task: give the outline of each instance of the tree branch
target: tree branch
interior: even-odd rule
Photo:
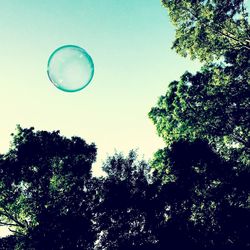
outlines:
[[[23,228],[27,228],[26,227],[24,224],[19,221],[18,220],[18,219],[13,216],[7,211],[5,210],[7,209],[3,208],[4,209],[4,213],[2,210],[0,213],[1,214],[5,216],[9,219],[13,221],[18,225],[15,226],[19,226]]]
[[[10,223],[2,222],[0,220],[0,225],[5,226],[17,226],[17,224]]]
[[[239,136],[235,134],[232,134],[232,138],[244,145],[245,147],[250,148],[249,144],[243,139]]]
[[[250,50],[249,40],[246,41],[249,43],[245,43],[235,37],[234,37],[233,33],[232,33],[228,31],[225,31],[228,33],[221,32],[223,31],[216,30],[216,29],[212,27],[207,25],[206,23],[202,22],[200,22],[202,26],[204,26],[210,28],[210,29],[218,34],[219,34],[225,37],[229,40],[233,40],[241,45],[241,47],[243,47]],[[196,21],[199,21],[199,17],[191,10],[187,8],[182,6],[181,8],[185,11],[186,11],[192,15],[190,16],[193,16]],[[220,25],[218,26],[222,29],[223,29]]]
[[[249,47],[248,44],[243,43],[242,41],[232,36],[232,33],[231,33],[227,31],[226,32],[228,33],[225,33],[221,31],[218,30],[216,31],[216,29],[212,29],[213,31],[218,32],[218,33],[227,38],[233,40],[237,42],[242,46],[240,47],[246,47],[244,48],[250,49],[250,45]]]
[[[19,235],[24,237],[25,235],[25,234],[12,229],[9,229],[9,231],[13,232],[15,234],[19,234]]]

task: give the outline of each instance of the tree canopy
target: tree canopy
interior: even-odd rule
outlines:
[[[164,0],[163,4],[169,10],[169,14],[176,27],[176,39],[173,46],[177,52],[184,56],[189,55],[193,58],[197,58],[205,63],[200,71],[194,74],[187,72],[182,75],[181,79],[171,82],[168,87],[167,93],[159,98],[157,106],[152,108],[149,114],[157,128],[158,133],[168,145],[177,140],[185,138],[191,140],[198,138],[207,139],[217,150],[227,157],[233,154],[249,166],[250,142],[250,117],[249,113],[250,93],[250,71],[249,26],[246,9],[243,1],[204,1],[182,0],[170,1]],[[228,32],[232,33],[229,38]],[[221,59],[215,62],[214,59]]]
[[[149,116],[153,121],[157,128],[158,133],[165,141],[167,145],[171,145],[171,143],[177,140],[182,139],[194,140],[196,138],[202,138],[207,140],[226,155],[237,151],[240,157],[246,164],[250,164],[249,160],[250,146],[250,114],[249,110],[250,96],[249,71],[249,64],[246,71],[235,71],[234,65],[227,66],[215,65],[205,65],[201,71],[194,74],[187,72],[183,75],[179,81],[174,81],[170,83],[166,95],[160,97],[157,106],[151,109]]]
[[[249,202],[249,169],[243,168],[237,160],[231,159],[225,159],[212,148],[206,140],[195,139],[191,142],[180,140],[172,143],[170,147],[160,150],[153,166],[161,166],[155,174],[146,162],[138,159],[135,151],[131,151],[126,157],[119,153],[109,157],[103,165],[103,170],[107,173],[106,177],[96,178],[91,175],[90,167],[95,158],[96,150],[94,145],[88,145],[82,139],[75,137],[68,139],[59,135],[59,132],[34,131],[34,128],[24,129],[19,127],[17,132],[14,136],[13,144],[9,152],[1,157],[1,211],[0,224],[9,226],[15,235],[0,241],[8,249],[115,249],[182,249],[186,247],[194,250],[207,249],[249,249],[249,221],[250,217]]]
[[[41,249],[59,249],[61,244],[70,248],[70,244],[83,246],[87,249],[91,237],[90,223],[90,218],[88,211],[90,204],[89,198],[86,191],[91,173],[91,168],[96,156],[96,148],[94,144],[88,145],[85,141],[78,137],[73,137],[70,139],[60,136],[59,131],[51,132],[41,131],[35,132],[34,128],[23,129],[18,125],[16,134],[13,134],[13,141],[12,146],[8,153],[1,156],[0,165],[1,177],[0,181],[1,185],[0,200],[0,224],[9,226],[11,231],[17,235],[24,238],[27,245],[24,249],[29,247],[39,249],[41,248],[36,243],[36,238],[39,234],[39,243],[44,242]],[[80,231],[76,233],[84,225],[84,232]],[[80,200],[75,197],[81,196]],[[73,240],[71,235],[75,235]],[[67,237],[71,237],[70,242]]]
[[[219,0],[162,0],[163,4],[167,9],[172,22],[176,28],[176,36],[173,45],[174,49],[183,56],[190,55],[192,59],[197,58],[202,61],[211,61],[225,55],[229,51],[242,49],[244,48],[250,51],[250,27],[248,21],[248,15],[244,0],[227,0],[223,1]]]
[[[198,249],[248,249],[250,246],[248,238],[250,221],[249,210],[250,185],[246,183],[249,178],[250,156],[250,118],[249,114],[250,94],[250,48],[248,15],[243,1],[189,0],[162,0],[163,4],[168,10],[170,17],[176,28],[176,38],[172,47],[180,54],[185,57],[189,55],[192,59],[197,59],[204,63],[200,71],[193,74],[185,72],[179,80],[172,81],[168,86],[166,94],[160,97],[156,106],[151,109],[149,116],[156,126],[158,134],[163,138],[167,148],[156,151],[151,165],[167,186],[183,179],[184,183],[180,182],[177,190],[171,190],[167,197],[177,196],[177,202],[183,210],[185,217],[179,214],[175,217],[188,229],[188,234],[198,244],[202,243]],[[179,158],[172,162],[172,152],[179,148]],[[187,195],[183,204],[177,194]],[[197,147],[201,141],[205,141],[209,146],[209,151],[204,144]],[[200,184],[196,184],[197,173],[200,178]],[[197,157],[201,157],[198,166],[196,162]],[[174,171],[179,166],[182,171]],[[203,147],[206,154],[201,153]],[[183,185],[184,189],[177,191]],[[234,196],[236,200],[231,200]]]

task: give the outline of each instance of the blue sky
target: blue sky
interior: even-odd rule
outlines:
[[[94,170],[97,174],[100,165],[107,155],[113,154],[115,149],[127,153],[129,149],[138,148],[141,156],[148,160],[157,149],[163,147],[163,141],[157,136],[155,127],[148,118],[148,113],[160,95],[165,93],[169,82],[178,78],[186,70],[194,71],[199,68],[199,64],[181,57],[171,50],[171,46],[174,39],[174,29],[170,22],[166,11],[161,5],[160,0],[73,0],[1,0],[0,7],[0,30],[1,34],[0,61],[1,72],[0,77],[1,90],[0,95],[1,118],[0,129],[0,152],[4,152],[9,148],[10,135],[15,129],[17,123],[26,128],[32,126],[40,130],[60,130],[62,135],[69,136],[77,135],[83,138],[89,143],[96,143],[98,150],[98,159]],[[74,44],[82,47],[87,50],[93,59],[95,66],[95,74],[91,84],[81,91],[76,93],[66,93],[54,87],[47,77],[46,69],[49,56],[58,47],[67,44]]]

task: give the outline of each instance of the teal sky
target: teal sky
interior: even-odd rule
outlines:
[[[62,135],[69,136],[77,135],[83,138],[89,143],[96,143],[98,150],[98,158],[94,172],[98,174],[98,168],[107,155],[113,154],[115,149],[127,153],[129,149],[138,148],[140,155],[147,159],[159,148],[163,147],[163,141],[157,136],[155,127],[149,119],[147,114],[152,106],[156,104],[158,97],[165,93],[169,82],[176,79],[187,70],[194,71],[199,68],[199,64],[183,58],[170,49],[174,38],[174,29],[170,22],[166,11],[161,5],[160,0],[59,0],[0,0],[0,30],[1,34],[0,61],[1,72],[0,77],[1,90],[0,95],[1,118],[0,129],[0,153],[5,152],[9,148],[10,135],[15,129],[17,123],[26,128],[32,126],[40,130],[60,130]],[[82,47],[87,50],[93,59],[95,66],[95,74],[91,84],[81,91],[76,93],[66,93],[54,87],[47,77],[46,69],[49,56],[58,47],[67,44],[74,44]]]
[[[181,57],[171,50],[171,46],[174,39],[174,29],[170,22],[166,11],[161,5],[160,0],[0,0],[0,35],[1,39],[0,48],[0,82],[1,86],[0,95],[1,120],[0,125],[0,153],[4,153],[9,147],[10,135],[18,123],[23,127],[33,126],[37,129],[44,130],[60,130],[62,135],[69,136],[77,135],[83,138],[89,143],[94,142],[98,148],[98,158],[94,171],[97,175],[102,161],[106,158],[107,154],[113,154],[115,149],[127,153],[129,149],[139,148],[139,153],[149,159],[156,150],[164,146],[162,140],[157,136],[155,128],[147,115],[151,107],[155,105],[159,96],[165,93],[169,82],[178,78],[185,70],[194,71],[201,66],[197,63]],[[46,71],[48,58],[56,48],[67,44],[73,44],[81,46],[89,52],[95,63],[95,74],[92,82],[84,89],[77,93],[69,93],[63,92],[56,88],[49,82]],[[0,228],[0,235],[6,233],[5,229]]]

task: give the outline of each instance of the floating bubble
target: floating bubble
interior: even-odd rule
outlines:
[[[51,82],[58,88],[64,91],[69,92],[75,92],[80,90],[84,88],[89,84],[93,77],[94,71],[94,66],[93,61],[89,54],[82,48],[74,45],[67,45],[60,47],[53,52],[50,57],[48,61],[47,70],[48,76]]]

